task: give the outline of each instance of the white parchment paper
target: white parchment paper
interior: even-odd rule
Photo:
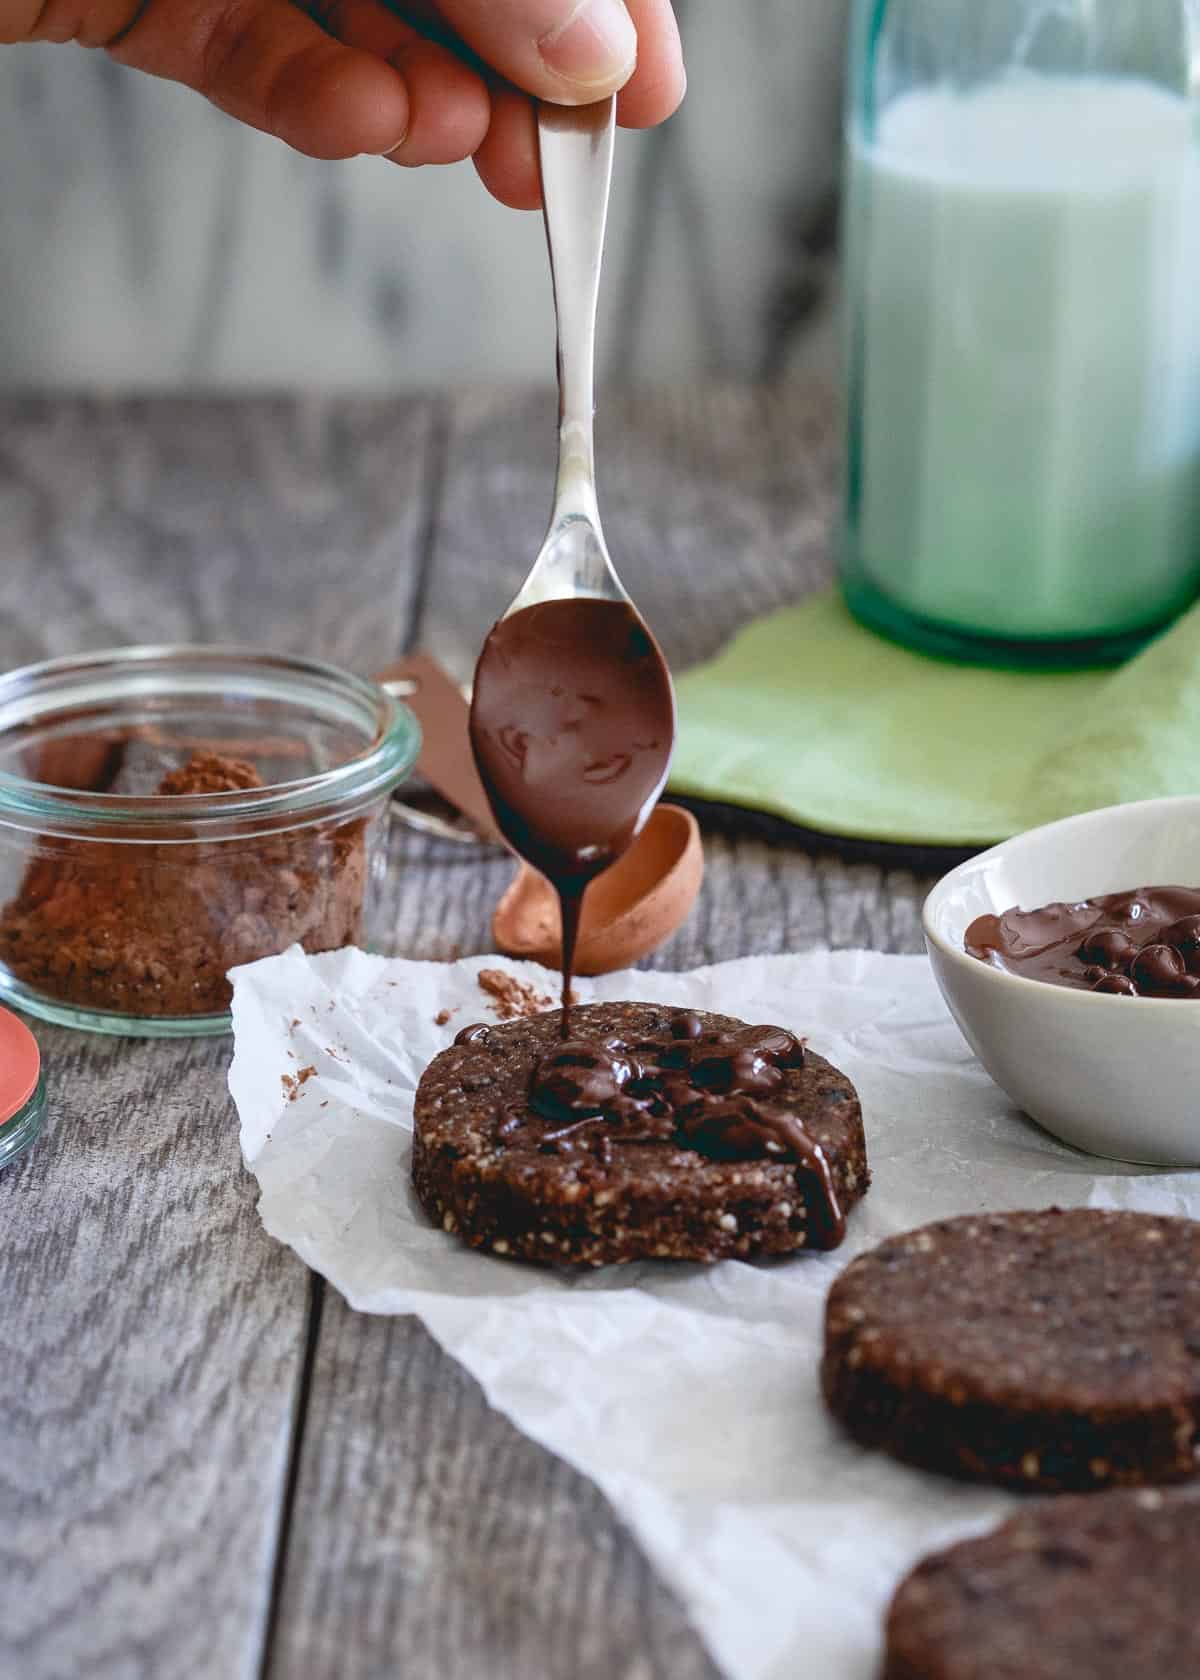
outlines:
[[[493,1019],[476,977],[495,957],[439,965],[373,958],[352,950],[310,958],[298,949],[234,971],[235,1056],[230,1075],[245,1159],[260,1183],[263,1224],[365,1312],[417,1315],[519,1428],[596,1480],[682,1598],[729,1680],[875,1680],[882,1612],[899,1577],[924,1551],[999,1519],[1009,1498],[911,1471],[845,1442],[822,1408],[817,1382],[823,1300],[835,1273],[860,1249],[927,1220],[984,1209],[1089,1204],[1200,1216],[1200,1175],[1111,1166],[1068,1151],[1021,1118],[973,1060],[944,1008],[925,959],[853,952],[747,959],[683,975],[632,973],[579,982],[580,999],[633,999],[715,1010],[793,1028],[855,1080],[862,1099],[874,1183],[838,1253],[757,1266],[731,1262],[709,1268],[650,1263],[568,1278],[473,1253],[427,1224],[407,1182],[413,1094],[424,1065],[469,1021]],[[503,964],[550,995],[557,977],[531,965]]]

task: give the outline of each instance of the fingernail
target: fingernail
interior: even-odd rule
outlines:
[[[565,22],[538,41],[538,50],[544,62],[553,72],[569,81],[586,86],[615,83],[636,62],[637,40],[635,27],[622,0],[579,0]]]

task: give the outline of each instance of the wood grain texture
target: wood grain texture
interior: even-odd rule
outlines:
[[[377,389],[553,377],[553,346],[549,280],[539,219],[513,215],[487,198],[470,166],[404,172],[366,156],[333,165],[298,155],[226,117],[182,87],[117,66],[105,53],[55,52],[30,44],[0,53],[0,153],[4,238],[0,245],[0,382],[110,387],[115,380],[167,391],[185,383],[260,389],[273,382]],[[776,293],[805,257],[806,210],[836,176],[846,0],[760,0],[740,6],[676,0],[688,59],[690,95],[669,126],[619,136],[609,222],[600,345],[602,365],[622,375],[661,382],[702,374],[749,377],[765,363]]]
[[[50,1135],[0,1180],[0,1365],[7,1382],[6,1450],[0,1461],[0,1676],[32,1680],[161,1676],[445,1680],[713,1680],[712,1664],[612,1510],[591,1485],[515,1433],[414,1321],[364,1318],[320,1288],[313,1318],[305,1269],[261,1234],[223,1081],[229,1046],[116,1043],[38,1027],[52,1079]],[[418,641],[466,675],[484,630],[513,593],[544,532],[552,479],[554,404],[548,392],[472,392],[450,403],[347,400],[0,401],[0,662],[149,639],[255,640],[371,669]],[[828,579],[827,526],[834,490],[834,442],[827,393],[808,387],[610,395],[601,403],[601,487],[609,540],[624,576],[678,665],[708,656],[744,620]],[[745,813],[705,809],[707,879],[695,914],[654,963],[679,969],[752,952],[856,945],[918,950],[920,901],[937,858],[836,844]],[[490,948],[489,915],[514,866],[505,853],[433,841],[393,825],[383,941],[394,953],[438,959]]]
[[[592,1484],[515,1433],[414,1320],[375,1320],[352,1312],[328,1290],[316,1356],[270,1680],[369,1680],[399,1672],[411,1680],[702,1680],[715,1680],[716,1671],[676,1601],[654,1578],[631,1536]],[[930,881],[904,868],[842,862],[828,843],[811,853],[783,826],[762,820],[750,834],[705,829],[707,873],[699,904],[685,928],[646,965],[672,970],[757,952],[868,946],[897,951],[920,950],[919,909]],[[389,870],[391,945],[398,952],[435,961],[490,948],[487,918],[514,865],[496,849],[471,850],[394,829]]]
[[[290,1440],[308,1293],[305,1267],[263,1235],[238,1150],[236,1120],[224,1088],[226,1044],[121,1043],[38,1026],[49,1079],[49,1135],[0,1177],[0,1363],[5,1397],[0,1469],[0,1673],[15,1680],[125,1680],[154,1675],[253,1677],[257,1673]]]
[[[229,1043],[128,1043],[36,1026],[50,1082],[48,1133],[25,1159],[0,1175],[0,1365],[5,1395],[0,1459],[0,1674],[7,1680],[125,1680],[171,1676],[250,1680],[261,1668],[309,1313],[307,1269],[261,1231],[225,1085]],[[402,646],[423,570],[434,409],[429,403],[201,402],[105,403],[10,399],[0,402],[0,661],[5,667],[41,655],[139,640],[254,640],[372,667]]]
[[[716,1672],[678,1605],[653,1578],[631,1537],[590,1483],[513,1433],[417,1324],[356,1316],[329,1290],[316,1355],[270,1679],[366,1680],[403,1671],[406,1680],[712,1680]],[[799,596],[828,579],[827,531],[834,481],[830,404],[818,388],[755,394],[734,390],[609,398],[600,451],[607,533],[621,572],[678,665],[709,655],[743,619]],[[706,881],[689,923],[649,962],[668,971],[758,952],[865,946],[895,951],[920,950],[919,909],[936,861],[879,848],[842,848],[761,816],[705,810]],[[473,394],[455,403],[433,536],[434,556],[415,635],[461,676],[467,676],[485,630],[513,595],[542,536],[551,490],[554,407],[549,395]],[[384,924],[388,950],[434,961],[490,949],[489,915],[515,868],[506,852],[432,840],[393,826]]]
[[[636,1546],[594,1485],[529,1441],[488,1407],[475,1381],[444,1357],[419,1323],[410,1319],[365,1319],[328,1290],[305,1434],[305,1449],[270,1675],[309,1680],[477,1680],[652,1680],[716,1680],[717,1672],[676,1604],[656,1582]]]
[[[610,550],[624,582],[678,669],[712,655],[739,624],[831,581],[828,529],[836,490],[837,459],[832,397],[822,384],[807,382],[751,391],[743,387],[603,392],[596,421],[600,506]],[[415,634],[462,679],[469,677],[482,635],[515,594],[545,535],[553,488],[556,420],[553,398],[547,392],[466,394],[454,404],[428,592]]]
[[[902,861],[846,861],[832,842],[815,836],[801,839],[783,824],[763,819],[746,829],[741,818],[700,808],[704,833],[705,876],[697,904],[686,924],[642,966],[679,971],[743,955],[825,948],[865,948],[909,953],[921,951],[920,909],[937,867],[926,854],[919,873]],[[516,865],[500,848],[468,848],[410,833],[394,822],[389,845],[389,870],[382,903],[380,948],[392,954],[440,961],[491,950],[490,919],[496,902],[513,877]]]
[[[305,398],[124,400],[0,399],[0,647],[5,667],[48,655],[152,641],[243,641],[279,651],[303,651],[368,672],[396,655],[408,631],[429,517],[430,457],[436,410],[432,403]]]

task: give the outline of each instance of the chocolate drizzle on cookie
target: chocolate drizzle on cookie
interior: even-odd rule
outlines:
[[[732,1017],[636,1002],[577,1004],[565,1042],[557,1010],[521,1020],[465,1026],[424,1072],[415,1096],[412,1179],[421,1204],[437,1226],[473,1247],[541,1266],[591,1267],[657,1260],[708,1263],[724,1259],[757,1260],[836,1246],[845,1217],[868,1190],[870,1178],[860,1102],[851,1080],[820,1056],[778,1028],[752,1027]]]
[[[543,1155],[583,1153],[607,1165],[615,1144],[683,1147],[717,1161],[765,1160],[794,1164],[814,1185],[812,1247],[835,1248],[845,1236],[845,1220],[828,1161],[784,1096],[785,1073],[804,1067],[804,1046],[792,1033],[774,1026],[752,1026],[724,1032],[708,1031],[698,1016],[685,1012],[671,1017],[663,1031],[631,1040],[618,1035],[572,1038],[558,1043],[535,1062],[526,1101],[503,1104],[496,1118],[496,1139],[506,1147]],[[477,1046],[486,1041],[486,1029],[467,1028],[455,1039],[457,1044]]]

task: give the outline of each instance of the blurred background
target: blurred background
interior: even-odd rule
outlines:
[[[551,303],[540,217],[503,210],[485,195],[470,165],[408,172],[374,158],[334,164],[305,159],[229,120],[188,91],[118,67],[99,52],[41,45],[0,48],[0,387],[112,389],[294,386],[371,390],[553,377]],[[601,353],[605,378],[661,382],[707,377],[768,378],[801,365],[832,366],[831,295],[846,0],[676,0],[689,66],[689,95],[676,119],[652,134],[621,134],[610,230]]]

